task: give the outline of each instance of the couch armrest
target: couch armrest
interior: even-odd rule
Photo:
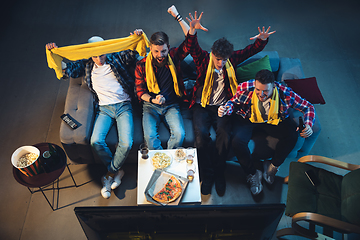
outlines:
[[[284,57],[280,58],[279,70],[276,81],[281,82],[282,82],[286,79],[300,79],[305,78],[305,74],[304,74],[300,60],[296,58],[282,58]]]
[[[90,139],[93,127],[95,114],[94,107],[94,97],[93,95],[84,82],[82,77],[78,78],[70,78],[70,82],[65,103],[64,112],[69,114],[79,123],[79,127],[73,131],[65,122],[62,122],[60,128],[60,139],[70,160],[76,163],[89,163],[94,161],[90,144]]]

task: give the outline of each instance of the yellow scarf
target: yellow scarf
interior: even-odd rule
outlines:
[[[279,96],[278,92],[277,87],[275,87],[270,102],[270,107],[267,124],[268,123],[274,125],[278,125],[281,120],[280,119],[278,114],[279,108]],[[258,98],[254,90],[251,101],[252,102],[251,107],[251,116],[249,120],[253,123],[264,123],[264,121],[261,114],[258,106],[259,102]]]
[[[145,33],[144,33],[139,36],[135,34],[123,38],[113,39],[97,42],[81,44],[57,48],[50,50],[46,50],[47,61],[49,67],[55,70],[58,80],[63,76],[61,65],[61,61],[65,58],[74,61],[89,58],[93,56],[97,56],[110,53],[117,52],[129,49],[133,50],[135,49],[142,56],[146,56],[146,47],[149,47],[149,41]]]
[[[150,52],[147,57],[145,62],[146,80],[147,86],[149,91],[153,93],[158,94],[160,91],[155,75],[152,63],[153,59],[152,53]],[[183,95],[180,91],[177,79],[176,69],[174,64],[169,54],[168,55],[168,65],[173,79],[175,94],[180,97]]]
[[[212,53],[210,53],[210,58],[204,83],[204,86],[202,92],[201,102],[201,106],[204,107],[209,104],[214,80],[213,74],[215,70]],[[229,79],[230,85],[231,90],[233,95],[236,93],[237,85],[237,81],[235,71],[229,59],[228,59],[226,64],[225,65]]]

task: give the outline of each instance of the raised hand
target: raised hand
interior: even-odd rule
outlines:
[[[197,11],[195,11],[194,16],[194,18],[189,12],[190,20],[188,17],[186,18],[189,22],[190,27],[190,31],[196,32],[195,31],[195,29],[200,29],[204,31],[208,31],[208,29],[202,26],[200,22],[200,21],[202,17],[203,13],[202,11],[200,15],[199,16],[198,18],[197,15]]]
[[[255,36],[250,38],[250,40],[253,40],[258,38],[262,40],[266,40],[270,35],[276,32],[276,31],[269,32],[269,31],[271,27],[269,26],[267,30],[265,32],[265,28],[263,25],[262,31],[259,26],[258,28],[259,34]]]
[[[47,50],[50,50],[54,48],[58,48],[59,47],[55,44],[57,43],[47,43],[49,44],[45,44],[47,45],[45,46]]]
[[[134,34],[139,36],[140,35],[144,32],[143,31],[142,29],[135,29],[133,33],[131,32],[130,31],[130,35],[134,35]]]
[[[177,17],[178,13],[179,14],[175,6],[173,4],[172,6],[167,9],[169,10],[167,10],[169,14],[171,14],[174,18]]]

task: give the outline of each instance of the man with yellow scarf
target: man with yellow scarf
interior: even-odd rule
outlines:
[[[49,66],[57,70],[57,77],[66,79],[68,77],[77,78],[83,76],[86,84],[93,93],[97,108],[97,112],[90,142],[95,151],[108,170],[105,176],[102,176],[101,181],[103,186],[100,192],[105,199],[111,197],[111,190],[117,188],[121,183],[124,172],[121,168],[126,159],[133,144],[133,136],[134,130],[131,99],[135,99],[134,88],[134,78],[133,74],[139,55],[137,51],[128,49],[128,47],[143,37],[143,31],[138,29],[129,37],[104,41],[101,37],[95,36],[91,37],[86,44],[77,45],[58,48],[55,43],[48,43],[46,46]],[[117,127],[119,143],[116,148],[115,154],[113,155],[106,142],[105,139],[115,121]],[[80,60],[65,62],[60,61],[64,58],[60,56],[55,56],[55,59],[59,59],[59,63],[55,64],[51,55],[56,54],[61,53],[66,57]],[[127,49],[122,51],[114,51],[114,49]],[[92,57],[83,60],[84,56]],[[63,71],[61,71],[61,65],[63,65]],[[109,54],[104,54],[104,51]]]
[[[170,130],[170,137],[167,143],[167,149],[173,149],[182,145],[185,135],[183,120],[180,111],[179,103],[185,98],[186,94],[184,85],[180,69],[180,63],[188,54],[183,43],[177,48],[170,48],[169,39],[166,33],[162,32],[156,32],[150,38],[150,52],[145,58],[138,62],[135,71],[135,82],[138,99],[143,102],[143,118],[142,122],[143,126],[144,138],[146,143],[150,149],[163,149],[159,138],[158,129],[160,122],[163,120]]]
[[[262,175],[267,183],[272,184],[279,167],[284,161],[295,145],[298,138],[297,127],[295,123],[289,116],[289,109],[293,108],[304,113],[305,124],[306,128],[301,131],[300,136],[304,138],[310,137],[313,132],[312,128],[315,118],[315,110],[313,105],[284,85],[275,81],[275,77],[271,71],[265,69],[260,71],[256,74],[255,79],[244,82],[238,85],[236,94],[223,106],[218,107],[218,116],[222,117],[226,115],[231,115],[235,110],[234,133],[231,145],[234,152],[242,168],[247,176],[247,180],[250,185],[250,190],[253,195],[257,195],[262,192],[263,187],[261,181]],[[251,138],[254,128],[260,128],[270,135],[280,139],[276,146],[274,155],[271,161],[265,160],[263,175],[260,170],[255,168],[248,145]]]
[[[234,67],[255,54],[261,51],[267,44],[269,35],[275,32],[269,32],[270,26],[267,30],[259,28],[259,34],[250,39],[257,39],[254,43],[241,50],[234,51],[233,46],[229,41],[224,38],[215,41],[211,49],[211,53],[202,50],[198,43],[197,38],[196,30],[200,29],[208,31],[199,23],[203,13],[201,13],[198,19],[196,11],[194,17],[189,13],[191,19],[187,18],[190,26],[186,38],[186,48],[188,48],[196,66],[197,78],[193,90],[190,106],[193,110],[193,122],[195,137],[195,142],[197,150],[200,168],[200,175],[202,180],[201,193],[204,195],[210,194],[214,183],[218,196],[224,196],[226,188],[225,170],[230,141],[232,117],[228,116],[220,119],[217,115],[217,111],[218,107],[226,103],[233,95],[236,91],[237,82]],[[216,130],[216,134],[215,147],[210,135],[210,130],[213,125]],[[179,21],[182,28],[185,34],[184,21]]]

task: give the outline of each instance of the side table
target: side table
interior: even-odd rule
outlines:
[[[34,176],[29,177],[20,172],[17,168],[13,167],[13,175],[16,181],[22,185],[27,187],[32,194],[35,192],[29,188],[39,188],[45,198],[53,211],[55,210],[54,208],[46,196],[42,188],[43,187],[52,183],[57,179],[59,183],[59,178],[63,172],[66,166],[72,179],[75,187],[78,187],[67,163],[67,158],[65,153],[63,149],[56,144],[52,144],[56,149],[59,154],[59,160],[58,164],[54,168],[54,170],[48,173],[44,172]],[[40,150],[40,155],[49,150],[48,143],[40,143],[33,145]],[[57,185],[57,190],[61,189]]]

